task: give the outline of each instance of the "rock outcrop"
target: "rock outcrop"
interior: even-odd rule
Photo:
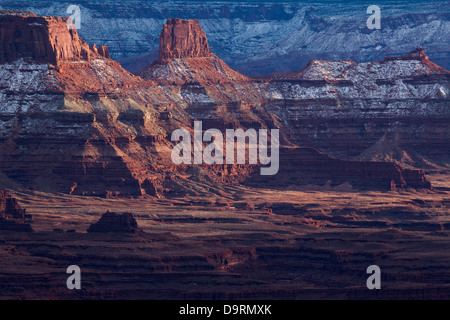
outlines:
[[[384,61],[405,60],[414,60],[425,61],[429,61],[429,57],[425,54],[425,52],[424,48],[420,47],[410,51],[409,53],[402,56],[396,57],[388,57],[384,58]],[[437,70],[438,68],[441,72],[445,69],[438,67],[440,66],[435,65]]]
[[[89,233],[105,233],[109,232],[122,233],[136,233],[140,232],[137,222],[133,215],[130,213],[117,213],[106,211],[98,221],[90,226],[88,230]]]
[[[21,207],[18,203],[16,199],[12,197],[12,195],[8,192],[4,190],[0,190],[0,216],[13,218],[18,220],[22,220],[25,218],[26,210]]]
[[[33,12],[19,11],[0,10],[0,63],[12,62],[20,58],[29,58],[38,63],[45,63],[56,64],[60,62],[87,60],[88,61],[95,59],[99,55],[109,58],[109,51],[105,46],[101,46],[99,51],[95,47],[91,48],[86,42],[80,39],[75,28],[69,28],[67,24],[67,18],[55,17],[46,17],[36,16]]]
[[[289,72],[274,73],[261,78],[273,80],[310,81],[326,82],[331,84],[340,81],[348,81],[355,82],[363,80],[369,81],[380,80],[390,80],[413,77],[440,75],[450,75],[450,72],[431,62],[425,53],[423,48],[419,47],[402,56],[394,57],[387,57],[382,61],[378,61],[359,63],[349,60],[329,61],[313,59],[302,69],[297,71]],[[378,94],[380,91],[374,91],[373,94]],[[343,82],[342,84],[351,84]]]
[[[205,34],[197,20],[186,20],[175,18],[173,19],[168,19],[164,25],[160,36],[159,59],[137,74],[144,78],[154,80],[162,83],[169,84],[182,85],[186,83],[206,84],[235,83],[241,83],[249,80],[247,77],[232,69],[224,62],[211,52]]]
[[[29,232],[33,231],[28,221],[31,220],[31,216],[26,214],[26,210],[21,207],[18,203],[16,199],[8,192],[0,189],[0,230],[21,231]]]
[[[197,19],[191,20],[186,20],[175,18],[171,19],[168,19],[160,35],[160,40],[159,59],[161,60],[185,58],[191,58],[208,57],[212,55],[207,40],[205,32],[202,29]]]

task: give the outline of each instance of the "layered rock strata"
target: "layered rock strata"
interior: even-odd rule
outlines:
[[[403,56],[387,58],[380,62],[357,63],[352,61],[341,61],[333,62],[313,59],[304,69],[293,72],[272,74],[265,78],[270,81],[262,86],[265,99],[265,109],[285,121],[287,127],[292,128],[293,138],[297,144],[315,147],[339,157],[369,160],[388,160],[415,167],[433,168],[435,164],[445,167],[448,165],[450,152],[445,133],[449,131],[450,115],[450,73],[429,60],[421,47]]]
[[[327,90],[332,88],[318,80],[320,73],[296,84],[289,80],[271,79],[253,80],[232,70],[211,52],[198,22],[193,20],[170,19],[161,34],[161,58],[141,73],[142,78],[129,73],[109,57],[107,48],[87,45],[77,36],[76,31],[68,28],[64,19],[43,17],[21,12],[3,12],[0,16],[0,25],[9,26],[5,30],[20,28],[21,33],[16,33],[14,48],[21,48],[19,56],[3,49],[4,62],[0,64],[0,169],[4,175],[26,187],[42,190],[84,195],[116,196],[121,195],[137,196],[146,195],[160,197],[170,193],[177,194],[187,176],[201,184],[213,183],[239,183],[250,177],[254,168],[246,166],[202,166],[200,171],[188,166],[175,166],[171,161],[171,133],[180,126],[192,130],[193,120],[202,120],[204,129],[215,128],[222,130],[233,128],[279,128],[282,144],[314,144],[317,137],[309,137],[308,126],[299,127],[295,121],[304,121],[301,112],[307,111],[309,125],[326,112],[325,107],[312,108],[309,104],[329,101],[324,105],[334,110],[330,117],[337,122],[345,118],[352,106],[337,112]],[[30,46],[28,40],[18,34],[33,34],[35,30],[46,30],[40,41],[33,42],[37,47],[52,44],[53,51],[44,51],[50,57],[47,61],[34,53],[39,49]],[[422,181],[422,175],[412,171],[410,180]],[[387,189],[384,179],[380,184],[372,182],[371,187]],[[396,188],[410,185],[393,178]],[[349,146],[354,143],[350,134],[349,140],[338,140]],[[349,166],[365,167],[364,162],[358,163],[349,162]],[[322,167],[310,167],[311,172],[320,171]],[[348,169],[348,179],[355,180]],[[35,24],[38,18],[43,19],[40,25]]]

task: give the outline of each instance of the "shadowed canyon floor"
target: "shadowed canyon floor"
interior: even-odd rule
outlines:
[[[450,195],[447,175],[435,175],[430,178],[436,189],[421,191],[382,192],[378,191],[357,192],[313,187],[279,190],[230,187],[227,191],[228,197],[159,199],[109,199],[34,192],[13,192],[19,202],[33,217],[33,233],[2,232],[0,236],[1,266],[0,270],[1,298],[53,298],[200,299],[231,299],[241,298],[270,299],[323,298],[327,299],[428,298],[448,298],[450,291],[450,219],[449,215]],[[117,212],[132,212],[144,234],[87,233],[87,228],[111,207]],[[80,266],[82,273],[82,289],[71,291],[66,288],[66,268],[73,264]],[[367,267],[373,263],[381,267],[382,290],[366,289]]]

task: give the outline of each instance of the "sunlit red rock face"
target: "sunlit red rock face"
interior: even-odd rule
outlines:
[[[175,18],[173,19],[168,19],[160,35],[160,40],[159,59],[139,73],[143,78],[149,79],[168,84],[181,84],[193,82],[204,84],[217,84],[230,82],[237,83],[249,81],[247,77],[233,70],[225,63],[214,54],[210,50],[205,34],[197,20],[184,20]]]
[[[189,58],[208,57],[212,55],[212,54],[207,41],[206,35],[197,20],[184,20],[176,18],[167,20],[160,35],[160,40],[159,59],[161,60],[183,58]]]
[[[67,29],[67,18],[53,17],[42,17],[30,12],[10,11],[6,11],[0,10],[0,63],[11,62],[15,61],[16,59],[30,57],[36,62],[56,64],[57,62],[87,60],[95,59],[96,55],[109,56],[109,52],[106,47],[102,46],[97,50],[92,50],[86,42],[80,39],[75,28]]]
[[[323,95],[331,95],[325,101],[328,108],[335,109],[334,105],[337,100],[325,79],[329,72],[321,75],[321,69],[311,70],[309,78],[302,73],[298,79],[291,78],[277,78],[275,74],[261,81],[249,79],[233,71],[220,59],[209,53],[209,48],[205,47],[206,55],[195,55],[191,45],[186,45],[189,49],[183,54],[169,55],[168,44],[160,45],[160,59],[142,71],[141,76],[163,84],[167,88],[172,86],[179,89],[189,100],[189,105],[186,111],[194,117],[203,121],[204,127],[226,129],[228,125],[232,127],[240,126],[246,128],[259,127],[281,128],[282,143],[287,144],[294,142],[300,145],[304,144],[312,147],[321,146],[311,136],[304,140],[305,134],[309,135],[308,129],[319,118],[323,126],[328,125],[326,116],[331,112],[322,107],[316,108],[307,105],[322,104],[324,100]],[[308,155],[297,151],[298,169],[291,167],[295,160],[290,154],[282,154],[290,160],[281,159],[282,163],[290,169],[282,168],[282,172],[272,182],[289,184],[292,179],[301,184],[312,183],[324,185],[329,182],[336,184],[351,181],[353,186],[364,187],[377,187],[385,189],[403,188],[415,184],[405,182],[399,171],[404,170],[389,163],[382,163],[378,166],[369,163],[346,161],[331,158],[325,162],[319,152],[315,151]],[[179,43],[178,38],[185,39],[190,38],[194,44],[202,43],[203,33],[197,31],[196,36],[192,33],[186,36],[188,28],[180,28],[177,34],[174,24],[183,26],[194,24],[197,30],[198,22],[186,21],[184,25],[180,19],[169,19],[161,34],[161,43]],[[342,141],[336,142],[332,132],[339,132],[339,128],[329,132],[329,145],[335,145],[352,152],[354,137],[352,128],[356,120],[349,106],[347,110],[339,110],[339,121],[346,123],[350,117],[348,136]],[[309,112],[301,126],[285,122],[297,118],[293,108],[305,109]],[[429,183],[421,172],[413,172],[419,182],[415,187],[429,187]],[[416,55],[412,54],[398,59],[408,60],[420,58],[424,56],[423,52]],[[229,121],[230,115],[234,115],[234,122]],[[240,108],[233,107],[234,100]],[[305,87],[302,92],[298,84]],[[256,177],[255,181],[265,182]],[[361,146],[355,146],[362,151]],[[299,82],[294,84],[292,79]]]

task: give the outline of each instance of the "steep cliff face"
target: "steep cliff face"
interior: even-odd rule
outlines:
[[[112,212],[107,211],[98,221],[90,226],[88,230],[89,233],[105,233],[109,232],[122,233],[137,233],[141,231],[138,227],[138,224],[132,213],[124,213],[120,214]]]
[[[76,29],[67,27],[67,18],[53,17],[41,17],[29,12],[0,10],[0,63],[12,62],[20,58],[29,58],[38,63],[48,63],[55,64],[59,62],[87,60],[95,59],[97,55],[109,56],[108,49],[102,46],[100,51],[91,49],[87,43],[79,38]]]
[[[216,128],[220,129],[233,128],[240,125],[245,128],[252,127],[260,128],[276,126],[273,119],[261,106],[263,99],[262,94],[255,82],[247,77],[233,70],[224,62],[209,50],[205,34],[197,20],[168,19],[161,33],[160,58],[137,74],[146,79],[151,80],[161,85],[161,89],[168,94],[176,94],[177,101],[182,101],[182,106],[185,111],[194,118],[203,121],[204,130],[211,128]]]
[[[18,203],[16,199],[12,197],[10,193],[4,190],[0,190],[0,216],[3,217],[9,217],[20,220],[23,220],[25,217],[26,210],[21,207]]]
[[[246,124],[262,120],[252,112],[246,112],[251,107],[242,101],[247,94],[245,88],[232,92],[219,88],[207,93],[205,87],[194,83],[183,86],[157,86],[154,81],[140,78],[126,71],[116,62],[107,58],[107,49],[102,46],[90,46],[89,60],[77,55],[78,38],[70,38],[65,48],[72,48],[72,52],[58,58],[45,61],[29,53],[18,55],[16,61],[0,63],[0,172],[23,186],[35,189],[85,195],[116,196],[134,196],[147,195],[159,197],[169,192],[181,171],[186,170],[173,165],[170,154],[173,144],[170,140],[171,132],[180,127],[190,128],[194,118],[184,110],[192,110],[198,100],[192,92],[199,93],[209,101],[203,107],[213,106],[221,114],[220,123],[231,127],[241,123]],[[25,19],[24,27],[28,34],[33,34],[33,29],[42,27],[27,22],[34,15],[12,12],[4,14],[4,19]],[[50,27],[56,30],[68,30],[65,21],[56,19],[55,26],[47,25],[47,32],[51,33]],[[237,172],[226,173],[222,181],[226,180],[230,183],[242,179]],[[261,108],[258,112],[270,119]],[[250,95],[247,99],[258,100]]]
[[[352,146],[354,139],[352,129],[356,118],[366,119],[368,110],[361,113],[350,105],[335,111],[334,103],[338,90],[355,82],[355,92],[343,89],[339,102],[343,104],[353,96],[364,99],[370,97],[370,87],[366,82],[380,80],[387,81],[395,76],[404,77],[414,75],[423,76],[442,75],[448,72],[429,61],[422,49],[402,57],[386,59],[385,66],[360,66],[352,61],[335,63],[320,61],[325,67],[313,60],[304,70],[286,74],[274,74],[259,80],[241,77],[235,73],[224,79],[222,70],[232,70],[213,54],[209,57],[193,57],[187,53],[185,57],[156,61],[139,74],[164,85],[165,90],[170,87],[176,88],[188,98],[188,106],[185,110],[192,116],[203,121],[204,128],[218,128],[223,130],[230,126],[234,128],[237,124],[245,128],[280,128],[282,135],[281,139],[284,144],[296,143],[313,147],[333,146],[331,150],[342,156],[344,152],[351,152],[365,149],[358,145]],[[322,185],[330,181],[334,183],[349,181],[355,186],[361,187],[402,188],[408,186],[429,187],[429,183],[421,172],[412,172],[420,183],[405,182],[401,173],[403,169],[390,163],[366,163],[330,159],[323,161],[321,154],[315,151],[307,155],[301,152],[295,153],[299,166],[292,170],[282,171],[273,181],[286,185],[293,179],[299,184],[311,182]],[[333,128],[323,145],[313,133],[309,136],[308,127],[315,124],[318,118],[321,126],[327,125],[323,118],[328,115],[335,122],[344,120],[343,130],[349,129],[348,136],[341,140],[342,136],[333,137],[339,130]],[[294,107],[307,109],[304,122],[297,126],[299,112],[293,111]],[[286,156],[290,161],[282,161],[283,165],[290,169],[292,163],[296,163],[291,151],[281,156]],[[388,111],[379,110],[375,111],[388,118]],[[163,41],[171,43],[176,40],[165,37]],[[319,108],[310,107],[314,102],[322,106]],[[191,39],[195,43],[200,43],[200,39]],[[177,38],[177,34],[169,33],[171,37]],[[346,127],[347,118],[351,119],[350,124]],[[240,108],[232,107],[234,101]],[[172,25],[173,20],[168,20],[167,24]],[[199,37],[203,37],[203,32],[198,32]],[[216,63],[211,63],[209,59],[214,59]],[[262,180],[255,177],[254,182]],[[378,175],[381,179],[372,179]],[[327,171],[322,168],[332,168]],[[339,87],[334,91],[333,86]],[[234,121],[229,121],[232,116]]]
[[[238,122],[282,128],[283,142],[318,148],[339,158],[370,160],[395,161],[402,165],[432,169],[446,167],[450,160],[445,134],[449,129],[449,110],[450,76],[449,72],[430,61],[421,47],[403,56],[386,58],[382,61],[359,63],[348,60],[333,61],[313,60],[304,68],[298,71],[272,74],[256,79],[250,79],[232,70],[222,61],[213,54],[208,57],[190,57],[159,60],[143,70],[140,75],[164,85],[164,90],[178,90],[187,103],[189,114],[213,127],[224,128],[225,119],[233,118]]]
[[[392,80],[410,77],[417,77],[439,75],[450,75],[450,72],[430,61],[423,48],[420,47],[402,56],[396,57],[388,57],[380,62],[357,63],[350,60],[341,60],[336,62],[313,59],[306,67],[298,71],[281,73],[276,73],[263,77],[272,80],[290,80],[331,81],[349,81],[356,82],[364,80],[368,81],[385,80]],[[371,90],[370,93],[375,95],[380,92]],[[357,93],[365,93],[365,97],[369,91]]]

